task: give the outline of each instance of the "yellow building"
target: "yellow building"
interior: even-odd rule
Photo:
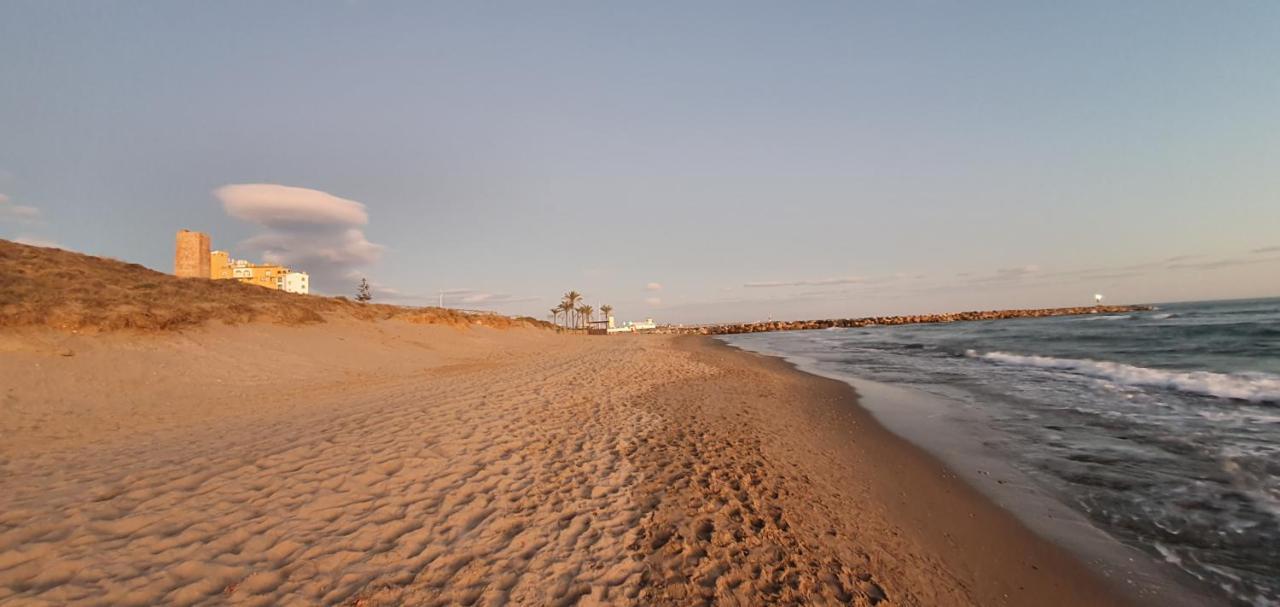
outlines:
[[[243,283],[255,285],[273,289],[280,289],[285,275],[289,273],[289,268],[275,264],[253,264],[241,261],[237,261],[232,267],[233,277]]]
[[[235,279],[242,283],[280,290],[283,277],[290,272],[289,268],[276,264],[257,264],[244,260],[232,259],[227,251],[212,251],[210,255],[210,278],[217,280],[222,279]]]
[[[210,267],[211,272],[210,277],[213,279],[229,279],[233,278],[231,266],[231,259],[227,251],[211,251],[210,258],[211,258]]]

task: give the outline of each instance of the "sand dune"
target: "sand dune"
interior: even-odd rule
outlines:
[[[482,325],[500,328],[523,327],[552,327],[547,321],[433,307],[409,307],[376,303],[359,303],[340,297],[293,294],[234,281],[180,278],[138,265],[49,247],[32,246],[0,239],[0,328],[7,331],[32,327],[44,327],[66,332],[92,333],[124,331],[143,332],[167,332],[193,329],[212,323],[233,325],[257,322],[292,326],[323,323],[334,320],[385,320],[394,318],[412,323],[458,326]]]
[[[6,440],[0,458],[0,603],[31,605],[315,605],[851,604],[856,605],[997,604],[1108,604],[1114,596],[1071,561],[950,481],[923,489],[907,480],[937,473],[929,462],[899,459],[887,475],[871,457],[892,448],[839,387],[695,338],[647,337],[595,338],[557,336],[543,331],[330,323],[307,328],[222,327],[166,337],[82,337],[37,333],[6,337],[0,359]],[[933,529],[884,495],[885,490],[946,500],[926,509],[935,522],[968,521],[989,554],[958,559],[935,546]],[[950,543],[975,541],[971,532],[956,528]]]

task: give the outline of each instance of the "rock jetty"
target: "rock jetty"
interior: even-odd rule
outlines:
[[[1151,306],[1113,306],[1065,307],[1061,308],[979,311],[916,315],[867,317],[863,318],[792,321],[776,321],[684,327],[666,326],[658,328],[655,332],[671,333],[715,335],[783,331],[824,329],[835,327],[862,327],[888,325],[939,323],[1078,315],[1115,314],[1153,310]]]

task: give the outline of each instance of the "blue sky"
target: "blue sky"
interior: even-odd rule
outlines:
[[[1120,303],[1280,294],[1280,3],[749,3],[37,2],[8,1],[0,9],[0,235],[171,269],[173,231],[199,229],[240,257],[282,259],[310,271],[321,290],[344,294],[367,275],[383,301],[426,303],[445,290],[449,305],[542,315],[571,287],[626,319],[649,317],[676,322],[841,316],[1087,303],[1097,291]],[[252,203],[298,205],[300,215],[268,217]],[[363,205],[360,214],[325,215],[347,203]]]

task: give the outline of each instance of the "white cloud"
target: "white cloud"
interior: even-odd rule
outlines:
[[[20,205],[13,203],[7,195],[0,194],[0,220],[7,221],[22,222],[24,223],[37,221],[40,216],[40,211],[36,207]]]
[[[1280,261],[1280,257],[1267,257],[1239,257],[1192,263],[1180,263],[1170,264],[1166,267],[1173,270],[1211,270],[1229,267],[1251,265],[1268,263]],[[1268,252],[1264,249],[1252,252],[1256,254]]]
[[[214,194],[223,204],[224,210],[232,217],[268,226],[277,226],[295,224],[339,225],[355,226],[367,224],[368,220],[365,204],[341,198],[318,190],[273,184],[231,184],[215,189]]]
[[[646,290],[651,291],[659,291],[663,289],[663,284],[656,282],[649,282],[645,287]]]
[[[749,288],[767,288],[788,287],[811,286],[830,286],[860,284],[867,280],[859,277],[850,277],[848,278],[836,278],[817,280],[751,282],[746,283],[742,286]]]
[[[375,301],[395,301],[409,304],[422,305],[436,305],[438,294],[424,294],[413,292],[408,292],[401,289],[395,288],[372,279],[369,279],[371,290]]]
[[[259,256],[263,262],[282,264],[310,274],[317,291],[345,293],[352,288],[351,282],[363,276],[358,269],[376,262],[385,250],[383,246],[369,241],[360,227],[368,223],[368,215],[362,203],[337,197],[319,190],[271,184],[232,184],[218,188],[213,192],[229,215],[258,225],[264,230],[239,244]]]
[[[993,282],[1016,281],[1036,275],[1041,271],[1038,265],[1026,265],[1014,267],[1002,268],[996,270],[991,274],[980,276],[974,278],[969,282]]]
[[[1039,272],[1040,268],[1035,265],[1026,265],[1024,266],[998,269],[995,274],[1000,277],[1019,277]]]
[[[655,297],[649,297],[644,300],[644,304],[645,303],[650,306],[661,306],[662,302],[661,298]]]
[[[243,241],[240,245],[260,252],[264,262],[288,265],[310,261],[314,263],[342,266],[366,265],[378,260],[384,248],[368,241],[361,229],[349,228],[330,232],[294,232],[283,230],[270,230]]]

